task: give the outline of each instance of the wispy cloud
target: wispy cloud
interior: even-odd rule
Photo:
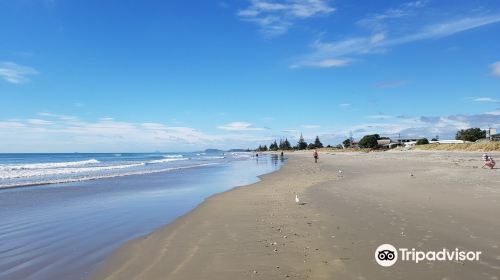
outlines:
[[[262,131],[266,129],[264,128],[256,127],[251,124],[252,123],[240,122],[233,122],[223,125],[217,127],[222,130],[233,131]]]
[[[477,97],[472,100],[476,102],[481,102],[496,103],[500,102],[500,100],[489,97]]]
[[[385,53],[391,48],[401,45],[424,40],[437,39],[445,37],[484,26],[500,22],[500,14],[471,16],[454,19],[428,24],[418,29],[422,25],[410,24],[395,24],[395,26],[404,26],[409,30],[400,30],[397,32],[391,32],[390,27],[378,28],[371,31],[371,34],[364,36],[349,37],[343,40],[327,42],[322,40],[317,40],[311,45],[312,51],[309,53],[298,58],[296,62],[291,65],[295,68],[306,67],[309,65],[321,65],[321,62],[327,60],[351,60],[355,57],[363,55]],[[389,17],[394,18],[399,18],[395,15],[391,16],[385,14],[377,17],[379,21]],[[493,63],[492,68],[492,73],[497,73],[496,70],[499,66]],[[405,13],[401,12],[400,16],[403,22]],[[391,33],[401,35],[389,36]]]
[[[342,103],[338,105],[341,107],[349,107],[352,105],[349,103]]]
[[[419,9],[423,8],[427,5],[428,1],[411,1],[399,5],[399,6],[387,9],[381,13],[371,14],[362,19],[357,22],[358,25],[365,28],[370,29],[376,32],[384,32],[387,28],[388,23],[392,20],[395,20],[415,15]]]
[[[296,20],[305,19],[334,12],[336,10],[329,5],[327,0],[282,0],[276,1],[268,0],[251,0],[250,5],[246,8],[238,11],[238,16],[243,20],[257,24],[264,33],[268,35],[277,35],[286,33]]]
[[[329,58],[325,58],[327,59],[312,61],[303,61],[303,62],[291,65],[290,68],[294,69],[299,68],[305,67],[314,68],[334,68],[347,66],[351,63],[351,59],[343,59]]]
[[[28,77],[39,73],[36,70],[30,67],[26,66],[19,65],[15,63],[11,62],[2,62],[0,65],[0,78],[10,83],[15,84],[22,84],[30,81]]]
[[[500,61],[496,62],[490,65],[490,71],[491,75],[495,76],[500,78]]]
[[[54,123],[51,121],[40,119],[29,119],[28,122],[29,124],[38,125],[50,125]]]

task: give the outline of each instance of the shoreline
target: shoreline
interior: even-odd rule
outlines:
[[[211,196],[197,207],[168,225],[146,236],[129,242],[114,252],[90,279],[276,279],[283,278],[306,279],[383,279],[389,277],[400,279],[444,278],[463,279],[494,279],[500,269],[496,264],[500,255],[500,239],[496,234],[500,229],[500,221],[484,219],[490,214],[500,211],[500,191],[490,186],[491,182],[500,182],[499,170],[486,170],[477,168],[476,156],[468,153],[460,154],[445,152],[424,153],[398,152],[397,153],[321,154],[319,165],[313,162],[310,153],[288,153],[288,161],[280,170],[260,176],[261,181]],[[373,258],[374,249],[383,242],[418,248],[456,248],[481,249],[483,254],[481,262],[463,264],[449,263],[413,265],[406,263],[388,270],[378,266]],[[295,193],[299,195],[304,205],[294,204]],[[407,172],[412,172],[415,176],[409,177]]]

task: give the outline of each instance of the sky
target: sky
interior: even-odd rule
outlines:
[[[470,127],[500,127],[500,2],[493,0],[350,1],[346,0],[181,0],[162,1],[98,0],[73,1],[51,0],[0,0],[0,152],[117,152],[190,151],[208,148],[250,148],[286,137],[294,144],[301,133],[310,142],[317,134],[324,144],[336,145],[351,135],[357,138],[374,133],[390,137],[420,137],[452,139],[457,130]]]

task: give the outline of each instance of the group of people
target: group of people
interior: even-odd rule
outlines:
[[[490,156],[484,153],[482,157],[484,161],[484,166],[483,164],[482,168],[488,168],[493,169],[496,163],[495,163],[494,159]],[[319,155],[316,149],[313,153],[313,156],[316,164],[318,161]]]
[[[482,168],[488,168],[493,169],[496,163],[495,162],[493,158],[487,154],[483,154],[482,159],[483,157],[484,165],[483,164]],[[314,150],[313,155],[313,157],[316,164],[318,161],[319,155],[317,150]],[[281,153],[281,157],[285,156],[284,155],[282,151]],[[257,152],[256,157],[258,157],[258,153]]]

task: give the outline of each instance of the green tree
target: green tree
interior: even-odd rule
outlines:
[[[276,140],[269,146],[269,150],[273,151],[277,151],[278,149],[278,145],[276,141]]]
[[[419,139],[416,143],[416,145],[424,145],[429,144],[429,142],[427,138],[421,138],[423,139]]]
[[[318,136],[316,136],[314,144],[315,148],[323,148],[323,145],[320,140]]]
[[[343,147],[347,148],[351,147],[351,139],[347,139],[342,142],[343,146]]]
[[[314,143],[309,143],[307,147],[307,149],[316,149],[316,145],[315,147]]]
[[[359,147],[364,148],[371,148],[373,149],[378,148],[378,144],[377,140],[381,139],[379,138],[381,137],[377,134],[372,134],[374,135],[366,135],[358,142]]]
[[[474,142],[480,139],[486,138],[486,131],[479,128],[471,128],[467,129],[463,129],[457,132],[456,135],[455,139],[458,140],[469,141]]]
[[[285,150],[291,150],[292,148],[291,144],[290,143],[287,138],[283,141],[283,145],[282,149]]]
[[[257,150],[258,151],[267,151],[268,149],[266,145],[263,146],[261,145],[260,144]]]
[[[302,134],[301,134],[297,145],[297,149],[302,150],[306,149],[308,146],[307,142],[304,139]]]

